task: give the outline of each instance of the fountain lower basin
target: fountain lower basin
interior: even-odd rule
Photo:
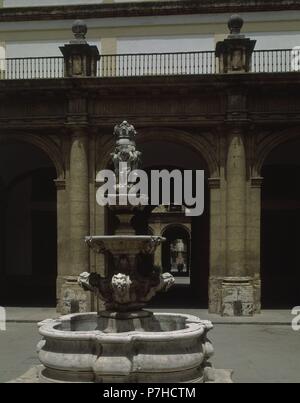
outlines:
[[[38,347],[39,358],[44,367],[40,377],[41,382],[51,383],[70,382],[117,383],[148,383],[203,382],[204,369],[208,360],[213,354],[213,348],[206,335],[213,327],[211,323],[190,315],[174,314],[153,314],[147,311],[130,313],[114,313],[110,312],[66,315],[56,320],[50,320],[41,322],[39,331],[43,338]]]

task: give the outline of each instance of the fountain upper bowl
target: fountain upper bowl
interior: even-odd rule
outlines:
[[[122,235],[118,236],[114,235],[115,236],[89,236],[85,238],[85,240],[89,247],[93,249],[97,253],[102,253],[109,252],[116,255],[121,254],[137,254],[142,253],[149,254],[153,254],[158,246],[162,243],[166,241],[166,239],[162,237],[158,236],[149,236],[127,235]]]

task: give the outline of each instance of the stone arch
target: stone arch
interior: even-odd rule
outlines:
[[[49,157],[53,164],[56,170],[57,175],[57,179],[63,180],[65,176],[65,170],[62,156],[61,152],[56,144],[52,140],[36,135],[21,133],[23,134],[14,134],[10,135],[0,136],[0,144],[7,143],[18,142],[31,144],[35,146],[42,151]]]
[[[138,143],[141,144],[153,141],[161,141],[175,143],[189,148],[200,155],[206,163],[208,168],[210,177],[219,177],[219,165],[215,150],[211,144],[202,136],[193,134],[189,132],[179,129],[162,128],[156,127],[158,128],[142,128],[138,129],[139,134],[138,139]],[[106,143],[101,145],[101,153],[98,153],[99,157],[96,165],[99,170],[107,168],[110,158],[110,153],[113,151],[114,143],[113,135]]]
[[[60,160],[60,151],[50,139],[24,133],[6,134],[0,136],[0,148],[3,159],[1,168],[5,183],[4,205],[1,214],[4,218],[0,236],[5,239],[1,251],[0,259],[4,266],[1,292],[1,297],[6,303],[54,305],[56,300],[57,259],[58,215],[57,191],[54,181],[64,176],[63,164]],[[43,237],[39,236],[45,228],[48,228]],[[19,208],[21,199],[23,208]],[[18,227],[18,235],[14,234]],[[45,262],[45,254],[47,254],[47,258]]]
[[[254,175],[260,176],[264,163],[270,154],[279,146],[289,142],[300,138],[300,127],[296,127],[291,129],[286,129],[272,134],[265,137],[261,143],[259,144],[256,161],[255,162],[253,172],[254,170]]]
[[[171,223],[164,227],[162,231],[162,236],[164,236],[164,233],[169,230],[172,230],[174,228],[180,228],[185,231],[186,231],[189,236],[191,236],[191,232],[189,228],[183,224],[179,223]]]

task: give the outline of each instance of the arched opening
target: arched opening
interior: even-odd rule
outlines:
[[[174,248],[176,240],[182,240],[186,245],[186,258],[188,262],[188,269],[186,273],[182,273],[182,281],[177,274],[178,279],[175,286],[168,293],[158,295],[151,304],[161,308],[174,307],[208,308],[209,251],[209,193],[207,181],[210,175],[207,163],[196,149],[192,148],[187,141],[177,142],[167,140],[162,133],[160,140],[152,138],[147,141],[140,141],[137,146],[143,154],[143,166],[146,171],[166,169],[170,171],[176,169],[181,171],[188,170],[205,170],[205,207],[203,215],[195,217],[188,217],[183,213],[168,209],[167,214],[162,214],[153,206],[146,211],[147,219],[155,235],[166,235],[167,243],[162,247],[160,260],[163,272],[171,269],[170,254],[171,242]],[[138,233],[146,233],[148,227],[137,226]],[[191,226],[189,234],[182,226]],[[139,223],[143,222],[141,217]]]
[[[57,248],[57,232],[56,189],[54,181],[57,177],[56,170],[52,162],[45,152],[29,143],[0,143],[0,174],[1,178],[0,197],[0,274],[1,278],[0,285],[0,305],[13,306],[19,305],[24,306],[56,306]]]
[[[300,140],[282,144],[272,151],[264,163],[262,170],[263,181],[262,196],[262,238],[261,242],[262,248],[261,253],[262,301],[263,308],[289,308],[299,305],[300,265],[300,256],[299,252],[300,234]]]
[[[175,278],[177,283],[188,284],[190,283],[191,253],[191,243],[190,234],[188,230],[182,226],[174,224],[175,225],[170,225],[162,232],[162,236],[166,238],[166,242],[162,246],[162,264],[163,270],[172,274]]]

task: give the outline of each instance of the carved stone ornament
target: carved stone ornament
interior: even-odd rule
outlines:
[[[159,292],[167,292],[175,283],[174,277],[168,273],[154,275],[151,277],[130,276],[123,273],[119,273],[112,276],[110,280],[102,277],[96,273],[91,273],[83,272],[78,279],[78,283],[84,290],[93,292],[96,296],[104,301],[106,309],[110,311],[123,312],[127,312],[141,309]]]

